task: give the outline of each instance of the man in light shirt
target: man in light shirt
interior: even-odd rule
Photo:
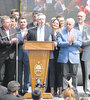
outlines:
[[[24,40],[26,40],[26,36],[28,32],[27,27],[27,20],[24,18],[20,18],[19,21],[20,28],[16,31],[19,32],[18,37],[18,41],[19,45],[18,50],[18,80],[20,84],[20,87],[19,92],[22,96],[22,91],[24,91],[24,94],[28,92],[28,89],[30,85],[30,74],[29,61],[28,54],[28,50],[24,50],[23,45]],[[23,90],[22,78],[22,74],[24,68],[24,88]]]

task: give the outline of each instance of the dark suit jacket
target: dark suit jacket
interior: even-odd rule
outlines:
[[[7,94],[0,96],[0,100],[18,100],[18,98],[12,94],[7,93]]]
[[[15,44],[10,44],[10,39],[9,41],[8,37],[4,38],[6,35],[7,37],[7,35],[4,28],[2,27],[4,26],[0,27],[0,59],[4,59],[8,58],[13,59],[15,56]],[[10,35],[15,33],[17,31],[11,28],[9,32],[10,34]],[[11,39],[15,37],[16,36],[14,35],[9,38]]]
[[[45,26],[45,34],[44,41],[55,41],[55,39],[54,32],[52,28],[46,25]],[[37,27],[31,30],[30,29],[27,35],[27,40],[30,41],[37,41]],[[50,54],[50,59],[54,58],[53,57],[53,53]],[[49,40],[50,38],[51,36],[51,40]]]
[[[34,22],[32,22],[28,24],[27,27],[28,28],[36,26],[32,23]]]
[[[45,26],[45,34],[44,41],[49,41],[50,34],[53,42],[55,39],[54,33],[51,27],[50,27],[46,25]],[[28,34],[27,35],[27,40],[30,41],[37,41],[37,26],[36,28],[29,30]]]
[[[0,96],[3,95],[7,94],[7,88],[3,86],[0,85]]]

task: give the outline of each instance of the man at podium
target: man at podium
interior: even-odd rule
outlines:
[[[46,17],[43,13],[39,13],[38,16],[38,26],[35,28],[31,30],[30,29],[27,35],[27,40],[30,41],[55,41],[54,33],[51,27],[46,25],[46,23],[45,25]],[[51,51],[50,54],[49,66],[48,71],[48,80],[50,80],[50,87],[52,91],[51,92],[53,94],[54,94],[53,89],[54,91],[54,81],[55,77],[54,72],[54,68],[53,64],[54,66],[53,61],[53,51]],[[49,92],[51,91],[47,89],[48,91],[46,92]]]

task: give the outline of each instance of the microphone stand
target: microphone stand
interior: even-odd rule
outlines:
[[[16,43],[16,81],[18,81],[18,38]],[[18,34],[17,34],[18,35]],[[17,36],[18,37],[18,36]]]

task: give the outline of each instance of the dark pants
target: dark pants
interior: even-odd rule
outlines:
[[[57,74],[58,78],[57,76],[58,82],[58,87],[62,87],[63,84],[62,73],[63,70],[61,65],[62,64],[58,63],[57,70]]]
[[[11,59],[9,59],[5,61],[5,72],[4,76],[5,74],[3,84],[6,88],[8,83],[9,82],[13,80],[15,80],[16,66],[14,58],[13,60]]]
[[[28,61],[23,60],[25,61],[20,60],[18,63],[18,80],[20,84],[20,87],[19,92],[23,93],[22,92],[23,88],[22,85],[23,87],[22,78],[23,80],[22,76],[23,78],[23,73],[22,75],[24,69],[24,93],[28,92],[28,89],[30,85],[30,74],[29,61],[27,60]]]
[[[4,60],[0,60],[0,84],[4,83],[3,82],[4,77],[5,67]]]
[[[63,69],[63,89],[65,89],[69,86],[68,85],[66,81],[67,76],[70,75],[72,78],[72,84],[76,89],[77,85],[77,76],[78,68],[78,64],[73,64],[69,62],[65,63],[61,63],[61,65]]]
[[[53,87],[54,87],[55,76],[54,63],[53,59],[50,59],[49,62],[48,72],[47,79],[47,87],[46,92],[50,92],[50,88]]]

